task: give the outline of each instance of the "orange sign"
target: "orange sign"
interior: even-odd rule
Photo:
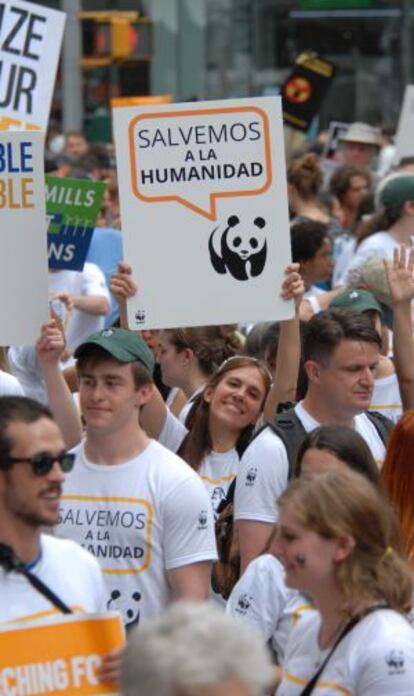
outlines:
[[[143,96],[121,97],[111,98],[111,106],[114,107],[130,106],[143,105],[147,105],[164,104],[171,103],[172,99],[171,95],[151,95],[147,96]]]
[[[72,614],[47,623],[33,623],[22,626],[2,626],[0,630],[0,694],[7,696],[35,696],[43,694],[91,696],[97,694],[116,694],[116,687],[108,683],[99,683],[97,676],[97,670],[104,655],[123,646],[124,642],[124,634],[119,614],[114,612],[103,615]]]

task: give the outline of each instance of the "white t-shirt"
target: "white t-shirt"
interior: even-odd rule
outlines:
[[[303,612],[311,610],[315,611],[306,598],[302,595],[286,586],[285,581],[285,571],[279,560],[270,554],[265,554],[256,558],[250,563],[241,577],[234,587],[227,603],[226,613],[254,627],[260,634],[266,643],[270,640],[279,665],[283,662],[288,636],[293,627]]]
[[[234,516],[235,520],[247,520],[271,523],[275,523],[278,518],[278,509],[277,500],[287,485],[289,472],[289,464],[286,449],[281,438],[269,427],[263,430],[252,442],[246,450],[241,460],[237,479],[234,504],[235,508]],[[377,462],[382,464],[385,454],[385,447],[374,426],[365,414],[358,414],[354,420],[355,430],[364,438]],[[301,402],[295,406],[295,411],[306,432],[310,432],[320,425],[304,408]]]
[[[214,513],[215,513],[219,504],[226,496],[231,483],[237,474],[240,460],[237,452],[234,448],[226,452],[211,452],[204,457],[197,472],[201,478],[206,488],[209,495]],[[174,452],[177,452],[188,431],[181,421],[177,418],[167,408],[167,412],[164,426],[158,440],[163,446]]]
[[[402,407],[401,398],[397,376],[393,373],[385,377],[375,380],[375,383],[370,410],[377,411],[390,419],[394,422],[398,421],[402,414]]]
[[[7,396],[11,395],[24,396],[24,391],[20,383],[17,378],[10,374],[4,371],[0,370],[0,396]]]
[[[329,660],[313,692],[317,696],[412,696],[414,692],[414,631],[406,619],[394,611],[383,609],[369,614],[344,637]],[[320,625],[320,616],[316,613],[303,618],[290,634],[284,662],[284,677],[277,691],[277,696],[298,696],[316,672],[329,650],[321,650],[318,645],[318,633]]]
[[[92,553],[99,562],[105,578],[109,609],[120,610],[128,626],[158,615],[171,599],[167,571],[199,562],[213,560],[217,557],[212,513],[207,494],[197,474],[182,460],[152,439],[148,446],[134,459],[122,464],[112,465],[93,464],[86,459],[83,443],[75,448],[76,462],[73,470],[66,478],[62,499],[60,521],[57,532],[62,537],[72,538]]]
[[[108,313],[111,303],[110,296],[104,274],[94,263],[86,262],[82,271],[66,270],[60,270],[53,272],[49,272],[48,281],[50,296],[60,292],[65,292],[74,295],[90,296],[95,295],[102,296],[108,301]],[[105,322],[105,315],[94,315],[82,310],[74,309],[70,316],[65,332],[68,349],[74,350],[79,343],[90,334],[102,330]]]
[[[59,539],[42,533],[41,538],[41,554],[39,559],[29,570],[41,580],[67,605],[75,611],[92,613],[106,611],[106,595],[101,570],[93,556],[72,541]],[[7,573],[0,567],[0,622],[30,621],[48,617],[60,613],[58,609],[29,583],[25,577],[14,572]]]

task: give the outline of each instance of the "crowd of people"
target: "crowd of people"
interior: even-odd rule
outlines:
[[[69,611],[93,613],[120,612],[126,632],[126,647],[103,657],[97,676],[127,696],[214,696],[305,695],[404,696],[414,695],[414,483],[410,458],[414,432],[414,350],[412,304],[414,297],[414,163],[408,158],[392,166],[389,155],[382,157],[379,132],[367,124],[353,123],[341,139],[333,170],[326,166],[319,142],[290,155],[287,172],[292,258],[277,293],[296,307],[293,320],[234,325],[135,331],[129,330],[125,305],[140,285],[123,253],[114,153],[110,146],[90,144],[81,132],[49,139],[46,168],[57,176],[103,180],[109,185],[84,270],[49,272],[51,318],[40,328],[36,346],[4,346],[0,356],[0,620],[1,628]],[[37,589],[27,580],[36,577]]]

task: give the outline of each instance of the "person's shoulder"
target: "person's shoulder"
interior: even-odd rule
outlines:
[[[380,250],[384,251],[384,243],[386,244],[390,242],[391,238],[389,233],[385,231],[380,231],[375,233],[363,240],[357,248],[357,252],[361,251],[374,250],[380,249]]]
[[[167,480],[184,480],[192,478],[198,481],[199,477],[193,469],[179,456],[157,441],[152,439],[143,454],[147,460],[149,466]]]
[[[63,569],[69,563],[75,573],[80,572],[80,565],[84,571],[87,567],[93,572],[100,574],[100,567],[94,556],[76,542],[69,539],[65,539],[48,534],[41,534],[41,540],[42,554],[48,562],[60,564]]]
[[[382,609],[373,612],[360,623],[360,632],[370,634],[373,640],[377,639],[380,643],[389,641],[395,641],[397,635],[403,640],[407,638],[412,645],[413,654],[414,652],[414,630],[407,617],[394,610],[390,609]]]
[[[271,424],[267,423],[255,435],[245,451],[245,455],[252,454],[255,456],[263,452],[277,452],[281,453],[286,451],[282,438],[274,429]]]
[[[14,376],[0,369],[0,395],[24,395],[24,391],[18,379]]]

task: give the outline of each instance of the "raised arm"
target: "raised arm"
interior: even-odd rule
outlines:
[[[125,329],[129,329],[128,323],[126,302],[128,298],[133,296],[137,292],[138,288],[132,276],[132,267],[125,261],[118,263],[118,269],[111,277],[110,287],[111,291],[116,298],[119,306],[120,322],[121,327]],[[164,425],[167,413],[167,407],[158,389],[154,387],[152,399],[141,409],[140,416],[140,424],[149,437],[158,439]]]
[[[48,403],[56,422],[60,428],[67,448],[72,448],[80,442],[82,435],[82,427],[80,415],[60,368],[59,361],[65,349],[65,341],[63,331],[59,320],[56,316],[42,326],[40,336],[36,344],[37,355],[47,389]]]
[[[393,303],[394,358],[396,373],[398,378],[404,411],[414,407],[414,345],[412,327],[412,316],[411,307],[414,296],[414,247],[407,252],[406,245],[402,244],[401,250],[395,248],[393,262],[384,260]]]
[[[295,315],[293,319],[281,322],[281,327],[277,353],[276,367],[273,384],[266,401],[264,412],[264,420],[270,420],[274,417],[279,403],[290,401],[295,401],[300,360],[301,347],[300,342],[299,319],[299,309],[304,291],[304,284],[299,272],[299,263],[292,263],[286,269],[281,291],[281,295],[284,300],[295,299]]]

